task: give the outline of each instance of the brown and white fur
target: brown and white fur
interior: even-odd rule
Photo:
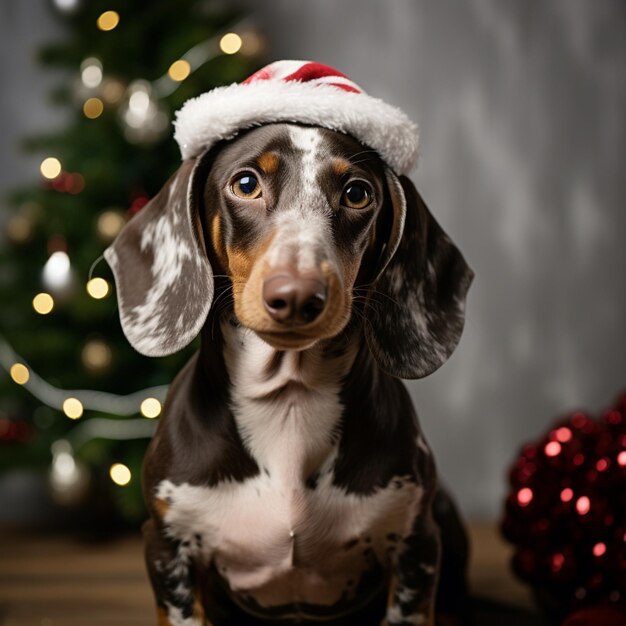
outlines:
[[[434,462],[401,379],[423,377],[441,365],[455,348],[462,330],[465,294],[473,277],[459,252],[437,225],[410,181],[395,176],[374,153],[349,136],[321,128],[272,123],[249,131],[184,163],[158,196],[133,219],[105,254],[115,272],[122,323],[131,343],[147,354],[167,354],[187,344],[201,327],[201,347],[172,384],[161,420],[144,462],[144,491],[151,518],[145,525],[146,560],[162,626],[244,626],[270,623],[432,625],[441,559],[440,522],[464,539],[453,508],[437,484]],[[449,576],[457,592],[462,587],[464,554],[451,550],[460,568]],[[367,204],[350,202],[350,185],[365,188]],[[239,183],[253,176],[259,185],[245,198]],[[435,501],[445,510],[441,521],[432,515]]]

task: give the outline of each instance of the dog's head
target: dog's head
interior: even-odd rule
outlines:
[[[226,287],[214,300],[233,303],[228,313],[275,348],[301,350],[340,334],[354,314],[361,320],[372,353],[384,370],[400,378],[417,378],[429,374],[445,362],[457,344],[463,328],[465,296],[473,275],[460,253],[437,224],[409,179],[396,176],[376,154],[348,135],[321,128],[290,124],[267,124],[213,147],[195,159],[188,159],[154,199],[131,220],[105,254],[115,273],[122,326],[132,346],[150,356],[168,355],[184,347],[197,335],[209,312],[214,296],[214,273]]]

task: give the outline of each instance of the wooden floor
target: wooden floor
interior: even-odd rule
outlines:
[[[133,536],[102,544],[84,543],[68,538],[33,536],[4,532],[0,540],[0,625],[8,626],[152,626],[156,623],[149,586],[144,570],[140,537]],[[532,607],[528,591],[514,580],[508,569],[508,549],[491,526],[474,525],[471,530],[473,542],[473,557],[471,571],[473,595],[520,608],[522,614]],[[515,621],[508,620],[499,626],[508,626]],[[521,623],[539,624],[538,619]],[[480,623],[499,623],[491,620]]]

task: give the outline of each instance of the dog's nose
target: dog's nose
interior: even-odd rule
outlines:
[[[281,270],[272,274],[264,281],[262,293],[265,308],[272,319],[280,323],[295,325],[303,325],[311,322],[319,316],[325,307],[327,296],[326,284],[321,276],[300,276],[289,270]]]

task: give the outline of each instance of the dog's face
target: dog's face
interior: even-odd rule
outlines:
[[[336,336],[350,320],[355,280],[366,273],[362,264],[365,253],[375,249],[375,224],[388,195],[386,188],[384,165],[378,157],[349,136],[328,130],[285,124],[274,124],[255,129],[223,147],[215,157],[207,177],[204,206],[205,235],[212,260],[231,279],[234,312],[239,322],[278,349],[304,349],[321,339]]]
[[[122,325],[129,340],[142,353],[154,356],[172,353],[190,343],[208,316],[214,293],[213,274],[226,285],[215,301],[227,302],[232,288],[232,306],[237,320],[278,350],[301,350],[339,334],[351,319],[357,301],[367,343],[383,370],[402,378],[423,377],[445,362],[459,340],[464,320],[464,299],[473,275],[457,249],[438,226],[410,181],[391,172],[377,155],[348,135],[326,129],[289,124],[272,124],[253,129],[210,149],[197,159],[186,161],[164,188],[123,230],[105,255],[115,274]]]

